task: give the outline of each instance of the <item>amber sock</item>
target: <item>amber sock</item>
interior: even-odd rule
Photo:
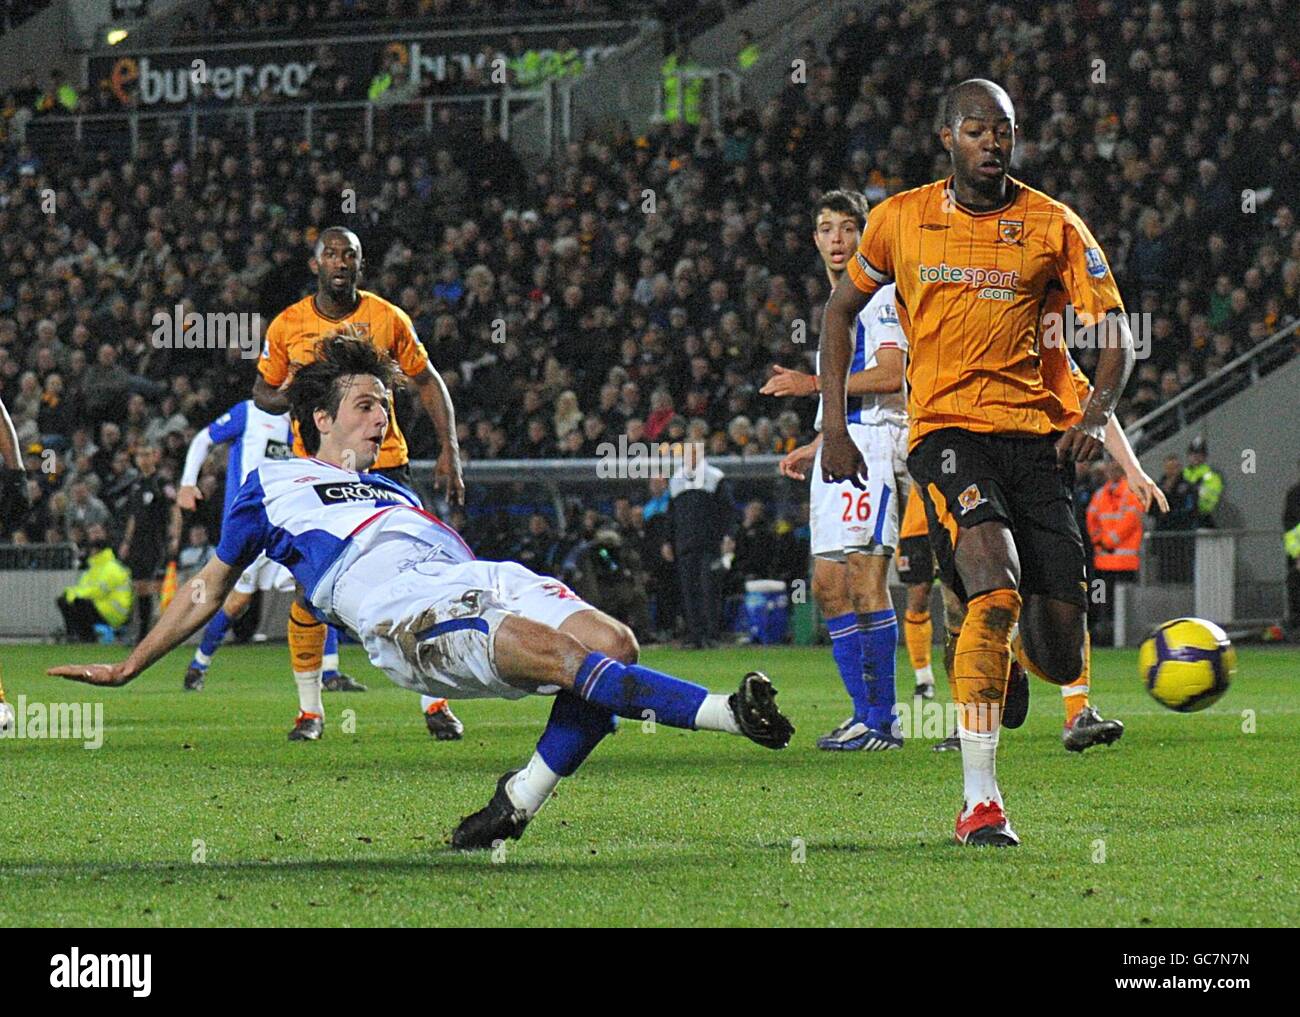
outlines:
[[[320,678],[328,626],[314,618],[304,606],[296,601],[290,607],[287,631],[292,663],[292,668],[295,679]]]
[[[1061,687],[1062,699],[1065,712],[1065,726],[1069,727],[1081,711],[1085,709],[1089,704],[1091,657],[1090,636],[1085,632],[1084,643],[1084,665],[1081,675],[1073,682]]]
[[[954,659],[958,640],[962,630],[945,628],[944,657],[945,674],[948,682],[952,702],[958,702],[957,687],[953,677],[954,669]]]
[[[1011,631],[1017,622],[1022,600],[1014,589],[996,589],[976,597],[969,601],[967,615],[956,643],[951,681],[956,684],[956,698],[963,708],[962,726],[971,731],[987,733],[996,731],[1000,725],[1000,712],[1005,696],[1011,656]]]
[[[933,684],[933,677],[931,667],[931,647],[933,632],[931,617],[929,611],[915,612],[907,609],[904,614],[904,637],[911,664],[920,681]]]

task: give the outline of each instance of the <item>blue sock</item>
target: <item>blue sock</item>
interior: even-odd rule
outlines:
[[[858,623],[860,632],[864,679],[868,696],[869,709],[864,719],[869,726],[885,732],[890,731],[895,701],[895,673],[898,638],[898,625],[893,607],[889,609],[858,615]]]
[[[703,687],[639,665],[625,665],[599,653],[593,652],[587,655],[575,676],[574,692],[587,702],[603,707],[614,714],[636,720],[646,719],[646,711],[651,711],[655,722],[678,728],[693,729],[696,716],[709,691]]]
[[[851,613],[827,619],[827,626],[832,642],[832,654],[845,688],[853,703],[853,714],[856,719],[866,718],[869,707],[867,688],[863,675],[862,641],[859,634],[857,616]]]
[[[327,627],[327,631],[323,654],[323,664],[333,666],[322,666],[322,679],[336,677],[339,673],[337,665],[338,651],[338,630],[332,625]]]
[[[617,725],[617,718],[606,709],[589,702],[567,691],[561,691],[556,695],[547,725],[537,745],[537,751],[550,769],[558,776],[565,777],[573,774],[604,736],[613,732]]]
[[[219,609],[206,626],[199,648],[199,652],[209,659],[215,654],[221,645],[232,622],[224,609]],[[201,661],[197,659],[193,662],[201,668],[207,668],[207,659]]]

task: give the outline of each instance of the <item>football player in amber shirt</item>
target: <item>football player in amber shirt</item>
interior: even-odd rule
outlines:
[[[1079,421],[1091,396],[1092,385],[1070,355],[1067,345],[1058,338],[1064,335],[1058,327],[1064,317],[1066,306],[1063,289],[1055,288],[1050,291],[1044,306],[1040,366],[1044,385],[1057,398],[1052,420],[1057,430],[1064,431]],[[1081,752],[1096,745],[1110,744],[1122,738],[1124,727],[1121,721],[1103,718],[1090,702],[1090,642],[1085,635],[1083,673],[1074,681],[1061,687],[1064,722],[1061,741],[1067,751]],[[1161,513],[1168,510],[1167,500],[1157,484],[1142,468],[1117,417],[1112,415],[1105,432],[1105,449],[1124,472],[1130,487],[1146,510],[1154,500]],[[950,633],[959,632],[964,619],[964,609],[947,611]],[[936,751],[961,750],[960,737],[955,733],[935,746]]]
[[[364,265],[361,242],[354,232],[342,227],[330,227],[321,232],[311,264],[318,281],[317,291],[286,308],[269,324],[252,397],[259,408],[274,414],[288,411],[287,386],[297,368],[312,362],[320,339],[346,329],[390,355],[404,375],[411,380],[438,433],[441,449],[435,470],[435,480],[455,503],[463,503],[464,493],[453,405],[443,380],[433,368],[406,312],[377,295],[358,288]],[[322,675],[324,688],[333,691],[365,691],[365,687],[337,670],[337,633],[314,618],[304,605],[296,601],[290,610],[289,639],[300,708],[290,739],[315,741],[323,734]],[[405,438],[393,411],[374,470],[408,488],[412,486]],[[428,731],[440,740],[459,740],[464,729],[444,699],[422,698]],[[306,455],[295,427],[295,453]]]
[[[1095,458],[1133,362],[1133,342],[1105,256],[1080,218],[1069,207],[1008,177],[1015,136],[1015,111],[1003,88],[974,78],[956,85],[945,98],[939,137],[953,164],[951,178],[892,196],[873,210],[854,259],[827,304],[820,377],[825,401],[823,469],[831,481],[860,478],[865,464],[848,435],[845,401],[853,319],[878,287],[894,279],[900,321],[909,339],[909,470],[923,494],[934,550],[945,579],[967,604],[968,621],[957,640],[953,679],[961,709],[963,804],[957,815],[956,838],[962,844],[1013,846],[1019,842],[1004,813],[994,765],[1002,718],[1023,722],[1028,689],[1021,673],[1008,698],[1012,642],[1019,621],[1021,661],[1060,686],[1077,681],[1084,669],[1086,552],[1072,510],[1068,477],[1074,460]],[[1040,373],[1041,309],[1051,286],[1060,285],[1086,329],[1078,340],[1098,347],[1097,385],[1080,420],[1061,432],[1052,410],[1059,404]]]

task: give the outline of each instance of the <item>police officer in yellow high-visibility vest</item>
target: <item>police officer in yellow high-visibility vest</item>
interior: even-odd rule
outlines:
[[[698,71],[702,67],[688,56],[684,48],[669,55],[662,65],[664,104],[663,117],[666,122],[676,122],[683,114],[686,124],[695,125],[700,122],[703,87],[703,79],[678,76],[681,72]]]
[[[742,29],[739,34],[740,47],[737,57],[737,66],[742,73],[747,71],[757,62],[761,55],[761,48],[754,42],[752,32]]]
[[[1300,481],[1289,489],[1286,495],[1283,517],[1283,540],[1286,557],[1287,576],[1286,585],[1288,604],[1289,621],[1291,625],[1300,628]]]
[[[1208,449],[1204,436],[1196,436],[1188,446],[1189,464],[1183,471],[1183,478],[1197,489],[1198,528],[1213,528],[1215,524],[1213,515],[1219,504],[1223,489],[1223,480],[1221,475],[1206,463]]]

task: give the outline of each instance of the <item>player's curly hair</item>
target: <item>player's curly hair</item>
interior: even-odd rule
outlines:
[[[351,325],[346,325],[320,340],[314,361],[297,370],[287,390],[292,418],[297,425],[304,446],[310,454],[316,454],[320,445],[320,435],[314,421],[314,411],[322,408],[332,417],[336,416],[344,394],[343,377],[355,375],[369,375],[378,378],[385,387],[391,391],[394,376],[392,360],[364,338],[362,333]]]

